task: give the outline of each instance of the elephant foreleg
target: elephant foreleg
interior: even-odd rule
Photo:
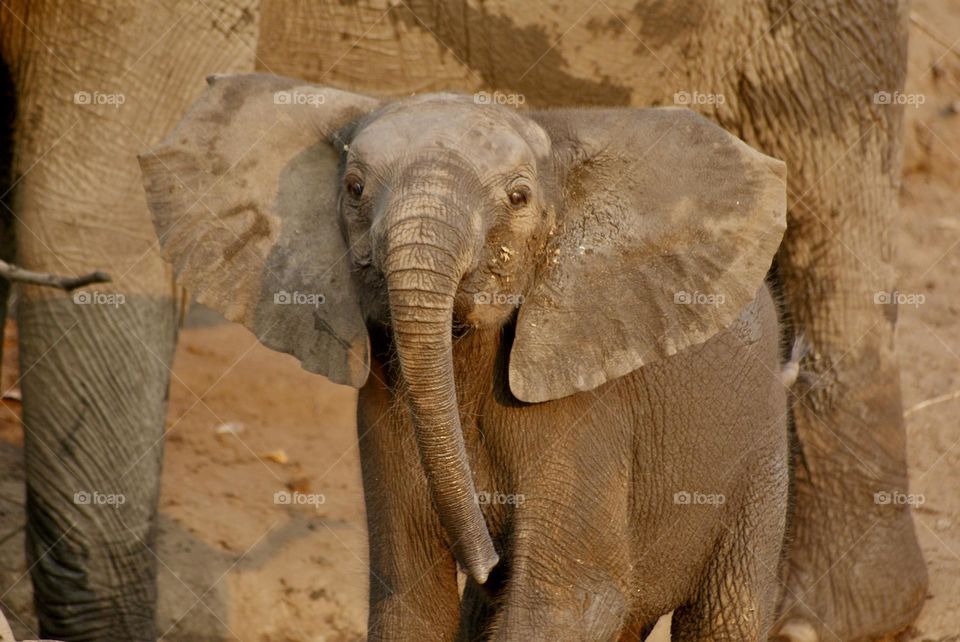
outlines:
[[[27,551],[41,631],[45,637],[75,640],[153,640],[157,634],[154,619],[156,595],[155,515],[159,492],[166,390],[174,342],[175,312],[171,300],[127,296],[120,305],[78,304],[68,295],[21,299],[19,309],[27,491]]]
[[[389,393],[382,383],[384,376],[382,369],[374,367],[367,385],[360,392],[358,411],[358,428],[370,554],[370,601],[368,639],[372,641],[401,640],[450,641],[455,638],[459,617],[459,603],[454,559],[444,541],[439,521],[430,503],[424,501],[428,491],[413,437],[413,429],[403,410],[390,409]]]

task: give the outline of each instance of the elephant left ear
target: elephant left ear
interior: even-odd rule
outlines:
[[[562,110],[530,114],[550,135],[562,192],[548,258],[520,310],[509,366],[510,389],[520,401],[541,402],[592,389],[656,360],[701,343],[732,324],[760,289],[786,227],[786,165],[757,151],[706,119],[686,109],[655,108],[649,109]]]
[[[339,226],[337,207],[341,143],[335,133],[379,106],[378,99],[263,73],[209,78],[210,85],[166,139],[140,157],[146,195],[163,255],[170,261],[179,280],[200,301],[250,329],[266,347],[293,355],[306,370],[325,375],[337,383],[361,387],[369,373],[368,336],[350,269],[349,251]]]

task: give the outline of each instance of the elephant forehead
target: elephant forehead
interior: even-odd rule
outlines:
[[[465,159],[482,175],[506,172],[520,166],[533,164],[535,158],[534,153],[527,141],[508,123],[499,121],[494,114],[487,114],[459,105],[447,105],[422,104],[414,110],[386,114],[364,127],[351,143],[350,152],[371,166],[391,167],[407,158],[435,155],[439,158],[449,154]]]

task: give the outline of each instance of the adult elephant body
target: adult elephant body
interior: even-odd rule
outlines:
[[[905,627],[917,614],[925,597],[926,574],[908,507],[876,504],[876,492],[907,492],[907,476],[898,369],[894,348],[895,307],[876,304],[878,294],[895,290],[889,231],[897,211],[902,108],[881,98],[902,89],[906,68],[907,10],[905,2],[751,0],[665,3],[660,1],[519,3],[497,0],[483,3],[416,0],[404,3],[299,3],[286,0],[263,0],[257,65],[265,70],[358,91],[397,95],[434,90],[487,91],[486,99],[523,102],[532,107],[581,104],[644,106],[681,103],[699,110],[756,147],[788,164],[788,230],[777,261],[790,320],[811,347],[803,366],[810,374],[793,413],[800,446],[796,469],[795,528],[785,570],[784,621],[797,636],[814,630],[824,639],[868,639]]]

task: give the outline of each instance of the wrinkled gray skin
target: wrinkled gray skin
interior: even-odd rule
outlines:
[[[641,640],[661,615],[675,609],[674,640],[766,640],[779,596],[777,577],[786,519],[788,476],[786,391],[779,377],[780,332],[774,302],[762,281],[785,228],[784,165],[750,149],[718,127],[686,110],[556,111],[520,115],[505,107],[476,105],[469,96],[426,95],[381,105],[369,98],[281,78],[255,75],[213,79],[211,88],[160,146],[141,156],[147,195],[165,254],[199,298],[252,328],[267,345],[296,355],[306,367],[360,388],[358,424],[370,544],[370,640]],[[317,292],[328,298],[320,306],[277,303],[276,292]],[[456,563],[470,576],[461,605],[457,592]],[[717,301],[684,300],[693,293],[718,295]],[[236,165],[248,159],[236,176],[218,169]]]

